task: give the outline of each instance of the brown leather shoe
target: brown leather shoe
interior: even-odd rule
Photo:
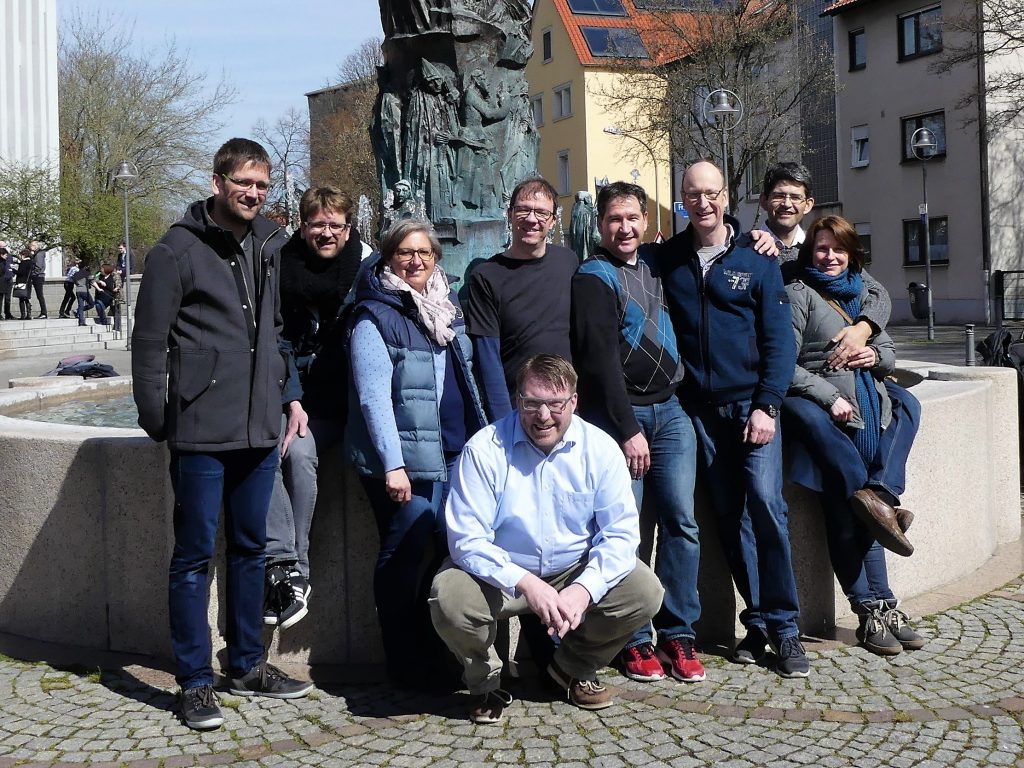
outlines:
[[[862,521],[883,547],[901,556],[908,557],[913,554],[914,548],[900,528],[894,508],[883,501],[870,489],[862,489],[855,492],[850,499],[852,511]]]
[[[915,518],[914,513],[908,509],[897,507],[895,511],[897,523],[901,531],[905,533],[911,526]]]
[[[611,706],[614,702],[611,692],[595,677],[593,680],[582,680],[570,677],[553,661],[547,669],[550,676],[560,688],[567,691],[569,701],[581,709],[590,710],[598,710]]]
[[[471,722],[478,724],[496,724],[502,722],[504,709],[512,704],[513,698],[508,692],[501,689],[497,689],[476,697],[472,703],[469,715]]]

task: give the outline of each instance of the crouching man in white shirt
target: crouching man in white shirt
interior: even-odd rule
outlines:
[[[619,445],[603,431],[577,417],[576,372],[564,358],[544,354],[528,359],[517,376],[516,411],[482,430],[467,442],[454,473],[445,513],[450,556],[433,581],[430,604],[435,629],[464,666],[464,681],[474,698],[469,718],[476,723],[498,723],[513,697],[500,688],[501,662],[494,648],[498,620],[533,611],[561,642],[547,671],[577,707],[597,710],[613,704],[611,693],[599,682],[596,672],[608,664],[636,629],[650,620],[660,608],[664,591],[657,577],[635,556],[639,542],[638,513],[631,489],[631,479]]]

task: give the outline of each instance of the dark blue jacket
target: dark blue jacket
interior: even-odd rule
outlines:
[[[381,284],[376,263],[361,271],[355,290],[355,303],[347,326],[350,330],[364,313],[372,315],[384,341],[394,367],[391,384],[391,395],[406,471],[411,480],[443,481],[447,478],[440,415],[440,398],[436,386],[434,359],[440,345],[428,337],[418,319],[418,311],[409,293],[388,288]],[[459,312],[452,325],[457,337],[451,343],[452,358],[458,364],[455,372],[475,423],[466,423],[467,437],[488,424],[471,370],[472,346],[466,334],[463,317]],[[345,435],[349,457],[359,474],[383,478],[384,466],[371,438],[361,410],[354,406],[349,412]],[[359,399],[350,373],[350,401],[355,404]],[[457,293],[452,289],[448,298],[459,307]]]
[[[750,400],[754,405],[780,406],[792,380],[796,363],[790,306],[777,261],[754,251],[748,234],[734,237],[727,252],[713,263],[706,277],[702,275],[692,225],[660,246],[645,246],[640,253],[661,280],[686,371],[681,390],[687,401],[720,404]],[[735,232],[739,222],[728,219]]]

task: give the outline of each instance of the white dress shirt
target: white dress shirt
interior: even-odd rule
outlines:
[[[631,488],[631,480],[620,446],[603,431],[574,415],[562,441],[547,455],[528,439],[515,411],[474,435],[466,444],[454,472],[445,512],[450,553],[456,566],[515,597],[518,582],[529,572],[542,578],[565,571],[583,559],[587,565],[575,582],[586,588],[595,604],[634,569],[639,541],[639,516]]]

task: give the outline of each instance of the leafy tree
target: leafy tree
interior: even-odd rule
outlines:
[[[706,121],[703,111],[706,96],[721,87],[737,93],[745,108],[738,126],[726,119],[730,206],[735,209],[746,170],[752,163],[800,152],[800,117],[826,108],[834,93],[832,53],[799,18],[793,5],[762,0],[654,0],[644,6],[658,8],[637,15],[650,58],[638,58],[623,38],[620,57],[609,60],[617,75],[592,89],[608,113],[615,115],[620,131],[655,147],[669,147],[674,160],[685,163],[708,157],[721,166],[723,125]],[[644,150],[639,142],[625,142],[622,149],[642,159]]]
[[[53,240],[60,227],[59,188],[56,176],[52,169],[32,164],[24,164],[0,160],[0,234],[0,238],[9,240],[13,250],[14,244],[25,245],[30,239]]]
[[[185,203],[205,194],[211,145],[221,125],[216,115],[234,100],[234,90],[222,81],[207,89],[207,74],[193,69],[187,55],[172,42],[138,56],[131,51],[131,28],[113,17],[72,15],[60,27],[58,71],[61,84],[60,117],[62,244],[73,246],[80,255],[93,258],[110,252],[123,235],[123,199],[112,177],[122,161],[128,160],[139,175],[130,190],[132,242],[141,246],[154,241],[171,221],[179,216]]]

